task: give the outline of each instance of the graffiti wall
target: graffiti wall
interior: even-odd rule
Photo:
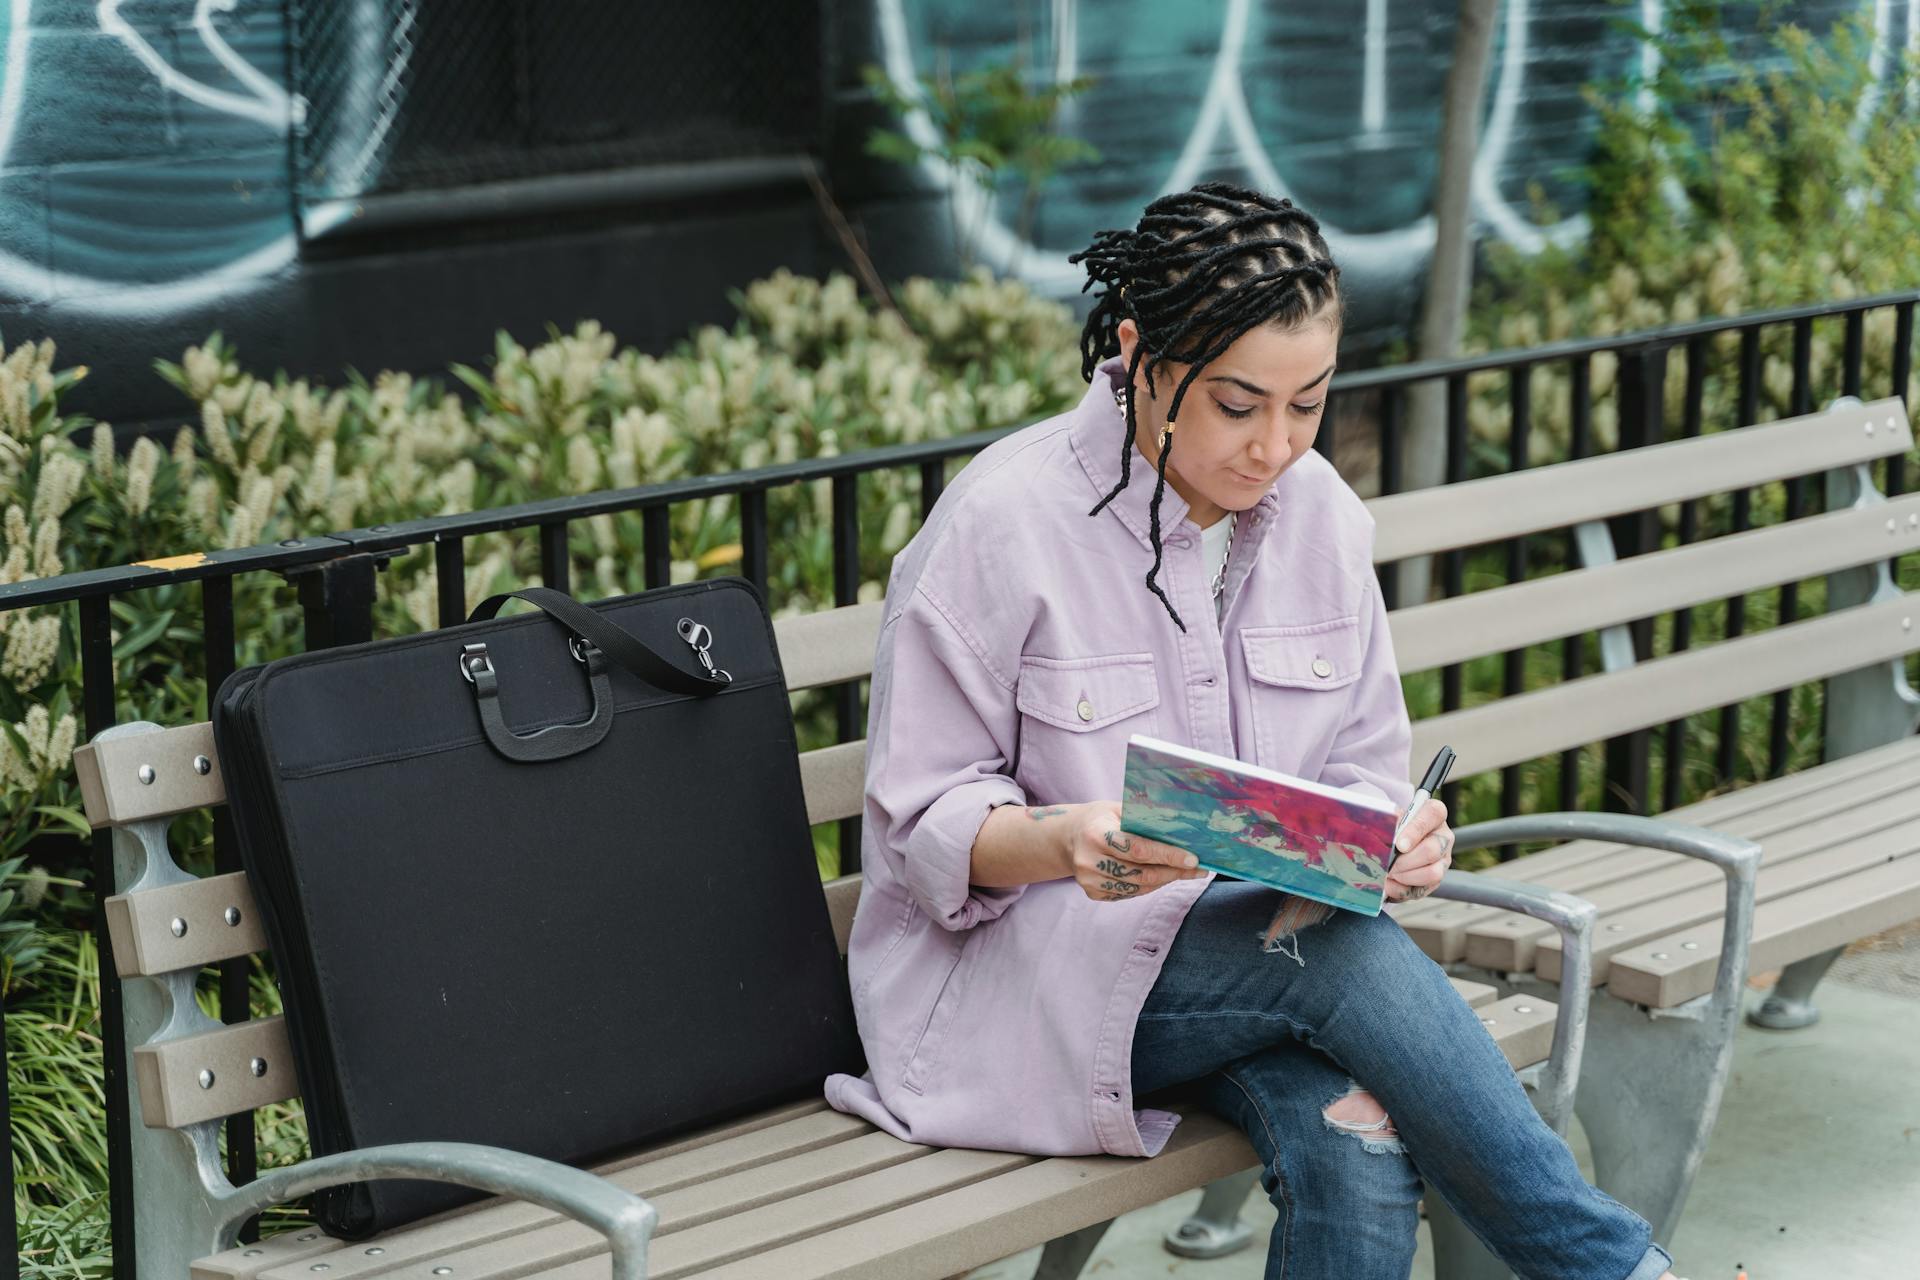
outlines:
[[[931,189],[961,202],[961,226],[978,226],[981,258],[1052,291],[1074,293],[1084,277],[1065,261],[1099,227],[1130,224],[1151,196],[1219,175],[1291,197],[1319,217],[1355,289],[1357,323],[1383,338],[1402,333],[1414,307],[1434,233],[1430,208],[1443,87],[1454,34],[1455,0],[1353,0],[1312,5],[1272,0],[1061,0],[987,7],[960,0],[875,0],[871,49],[897,85],[931,73],[943,57],[951,71],[1017,59],[1059,83],[1086,74],[1094,84],[1062,111],[1062,131],[1095,144],[1102,159],[1052,180],[1030,237],[1017,234],[1006,195],[990,200],[930,162],[919,176]],[[1661,44],[1639,35],[1664,28],[1666,0],[1501,0],[1471,205],[1482,234],[1527,250],[1580,240],[1586,231],[1576,167],[1588,158],[1595,123],[1585,87],[1653,74]],[[1920,0],[1808,0],[1772,5],[1727,0],[1719,16],[1735,59],[1764,57],[1763,10],[1822,32],[1843,16],[1864,12],[1874,26],[1882,65],[1903,47],[1920,47]],[[932,142],[931,126],[923,119],[906,122],[917,141]]]
[[[784,264],[819,271],[812,201],[792,157],[819,150],[826,92],[823,8],[810,0],[710,0],[696,13],[604,0],[7,0],[0,6],[0,336],[11,342],[48,336],[93,374],[73,398],[88,411],[128,429],[178,413],[179,402],[150,365],[221,329],[252,367],[337,378],[343,366],[443,371],[450,360],[481,358],[501,327],[524,339],[594,316],[636,342],[658,346],[694,322],[726,315],[725,289]]]
[[[952,269],[949,201],[961,201],[981,258],[1061,297],[1076,297],[1081,277],[1064,260],[1099,227],[1129,222],[1152,195],[1210,176],[1234,177],[1291,196],[1320,215],[1358,290],[1361,325],[1388,336],[1411,314],[1433,232],[1428,207],[1454,0],[1023,0],[990,6],[961,0],[722,0],[686,10],[592,0],[0,0],[0,337],[55,337],[67,359],[91,366],[84,407],[129,428],[179,411],[149,365],[220,328],[252,365],[334,377],[344,365],[434,370],[484,354],[497,327],[527,338],[592,315],[629,340],[653,347],[726,310],[725,289],[781,265],[817,273],[845,261],[803,177],[815,162],[887,274]],[[1582,85],[1648,67],[1659,51],[1625,26],[1661,27],[1664,0],[1504,0],[1473,203],[1485,233],[1525,248],[1581,236],[1580,190],[1567,171],[1583,159],[1592,124]],[[1061,175],[1046,189],[1030,231],[934,166],[910,170],[865,156],[861,142],[879,118],[858,76],[872,62],[896,79],[1019,58],[1042,77],[1094,76],[1094,87],[1065,108],[1059,127],[1100,147],[1102,162]],[[1920,0],[1867,0],[1865,7],[1888,51],[1915,43]],[[1850,0],[1796,0],[1783,8],[1815,28],[1857,8]],[[1730,2],[1726,20],[1737,36],[1759,5]],[[1542,218],[1533,191],[1557,208]]]

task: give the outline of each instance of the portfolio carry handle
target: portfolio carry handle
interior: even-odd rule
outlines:
[[[508,600],[519,598],[540,608],[573,633],[568,643],[574,658],[585,666],[593,694],[593,711],[586,721],[547,727],[525,735],[515,733],[507,726],[498,704],[498,678],[484,642],[465,645],[460,660],[461,675],[473,686],[483,729],[490,743],[507,758],[528,763],[561,759],[594,746],[605,737],[613,721],[613,699],[602,655],[662,690],[705,697],[717,692],[731,682],[731,674],[715,667],[708,651],[712,635],[703,624],[681,617],[677,630],[700,660],[703,670],[697,674],[681,668],[631,633],[563,592],[543,587],[530,587],[488,597],[472,611],[469,621],[493,619]]]

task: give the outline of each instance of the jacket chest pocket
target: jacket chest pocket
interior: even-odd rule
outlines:
[[[1144,652],[1069,658],[1023,655],[1015,694],[1021,734],[1017,775],[1035,803],[1072,803],[1118,796],[1128,737],[1134,734],[1156,734],[1160,693],[1153,654]]]
[[[1310,778],[1317,777],[1345,720],[1352,697],[1352,686],[1360,677],[1364,657],[1357,616],[1304,625],[1245,628],[1240,634],[1248,677],[1248,702],[1257,764]]]

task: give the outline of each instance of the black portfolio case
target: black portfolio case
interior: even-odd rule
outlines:
[[[219,689],[212,719],[248,876],[265,917],[315,1155],[412,1140],[479,1142],[578,1164],[673,1132],[818,1091],[827,1073],[863,1069],[852,1012],[812,853],[787,692],[765,603],[746,580],[724,577],[584,605],[539,588],[518,594],[546,610],[495,620],[498,596],[461,627],[286,658],[238,672]],[[315,1211],[329,1232],[356,1239],[477,1197],[477,1193],[420,1181],[384,1181],[321,1193]]]

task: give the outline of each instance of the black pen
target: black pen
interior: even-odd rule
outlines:
[[[1399,852],[1397,845],[1399,834],[1408,821],[1443,784],[1456,759],[1456,753],[1448,746],[1442,745],[1427,768],[1401,820],[1396,825],[1390,850],[1391,857],[1397,858]]]

